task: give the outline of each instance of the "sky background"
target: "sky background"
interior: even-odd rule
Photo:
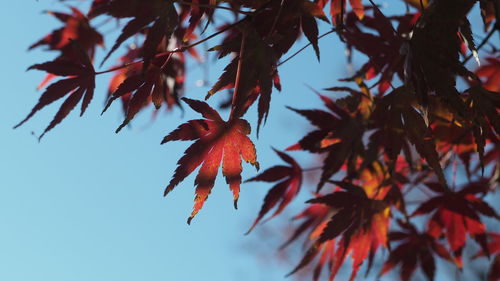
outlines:
[[[53,0],[9,1],[9,6],[0,10],[1,57],[2,61],[0,80],[2,98],[0,112],[0,280],[19,281],[90,281],[174,280],[179,281],[208,280],[229,281],[290,280],[283,277],[291,268],[289,264],[282,266],[270,259],[278,246],[268,242],[283,237],[279,227],[274,228],[272,222],[247,236],[243,235],[256,216],[270,184],[243,184],[238,211],[233,209],[231,192],[219,176],[210,198],[189,227],[185,222],[192,209],[194,194],[194,175],[190,176],[165,198],[161,195],[173,173],[177,161],[191,142],[179,142],[160,145],[161,139],[183,121],[199,117],[187,108],[184,114],[179,110],[159,114],[155,120],[151,119],[152,110],[147,110],[138,115],[130,127],[117,134],[113,133],[123,119],[120,104],[116,103],[101,117],[109,76],[99,77],[95,97],[85,115],[80,119],[77,109],[39,143],[36,138],[51,121],[61,102],[45,108],[19,129],[13,131],[11,127],[21,121],[34,105],[42,92],[35,89],[44,76],[42,71],[25,71],[28,66],[53,59],[57,54],[38,50],[27,52],[27,47],[61,24],[41,11],[48,10],[67,11],[66,7]],[[283,149],[298,140],[308,129],[308,122],[283,107],[312,108],[320,103],[307,85],[320,89],[336,85],[335,79],[348,76],[343,49],[335,34],[320,40],[322,64],[318,64],[311,47],[280,68],[283,91],[273,93],[270,115],[257,140],[254,131],[251,136],[257,147],[258,157],[262,170],[282,162],[271,151],[271,146]],[[197,86],[197,81],[204,79],[203,72],[191,60],[185,96],[202,100],[209,88]],[[298,212],[309,195],[307,185],[300,198],[288,208],[290,214]],[[225,62],[210,67],[209,85],[214,84]],[[110,47],[116,36],[111,24],[100,30],[109,35],[106,46]],[[254,168],[244,164],[244,180],[256,174]],[[256,108],[251,108],[248,117],[254,129],[256,124]],[[208,47],[215,46],[218,38],[208,42]],[[294,157],[305,159],[306,154],[296,153]],[[219,104],[216,98],[208,102],[213,106]],[[318,166],[306,160],[304,166]],[[105,68],[115,63],[111,57]],[[305,44],[303,39],[294,49]],[[100,50],[97,61],[105,52]]]

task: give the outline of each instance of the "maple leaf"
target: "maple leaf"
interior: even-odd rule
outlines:
[[[342,19],[343,21],[344,14],[346,10],[347,2],[346,0],[330,0],[330,15],[334,24],[336,25],[343,24]],[[352,9],[352,12],[356,15],[359,20],[363,19],[365,15],[363,6],[361,0],[349,0],[349,3]],[[319,0],[318,5],[323,9],[327,4],[329,0]]]
[[[332,211],[330,207],[322,204],[310,204],[307,208],[297,215],[293,217],[293,220],[304,220],[295,229],[289,238],[279,249],[283,249],[296,240],[305,233],[308,232],[307,239],[306,241],[314,241],[318,239],[327,223]],[[304,257],[299,265],[301,268],[307,265],[319,255],[320,256],[319,260],[314,269],[313,274],[313,281],[318,281],[324,266],[327,262],[331,263],[331,259],[334,257],[335,251],[335,239],[320,244],[314,251],[310,251]],[[318,193],[316,196],[321,197]]]
[[[112,0],[93,0],[91,5],[87,14],[88,17],[92,19],[92,18],[101,14],[105,13],[104,9],[109,5]]]
[[[83,49],[79,47],[77,43],[73,41],[72,45],[75,50],[75,54],[79,55],[78,60],[73,60],[57,59],[53,61],[33,65],[27,69],[35,69],[44,71],[59,76],[68,76],[70,78],[62,79],[48,86],[45,91],[40,97],[38,102],[33,108],[26,118],[16,125],[14,128],[19,127],[31,118],[38,111],[57,100],[68,96],[59,109],[54,118],[46,128],[39,138],[40,139],[50,130],[62,121],[74,108],[83,97],[80,116],[83,115],[86,109],[93,97],[95,85],[95,71],[90,59]]]
[[[182,2],[184,3],[181,6],[180,18],[182,19],[189,14],[189,24],[186,29],[182,41],[187,41],[193,36],[193,32],[199,25],[201,21],[205,16],[208,17],[208,21],[211,21],[214,13],[214,9],[209,6],[217,6],[217,0],[190,0]]]
[[[421,267],[428,280],[434,280],[436,266],[435,263],[434,254],[436,254],[442,258],[451,262],[455,262],[455,260],[443,245],[438,242],[435,238],[426,233],[419,233],[415,226],[409,223],[405,223],[398,221],[399,225],[402,229],[402,231],[396,231],[389,233],[389,241],[399,243],[397,247],[391,250],[390,254],[379,275],[384,275],[395,267],[396,265],[401,264],[401,271],[400,276],[402,281],[408,281],[415,270],[417,266]]]
[[[490,242],[488,244],[488,249],[490,254],[500,254],[500,233],[488,233],[488,237],[490,238]],[[475,258],[481,257],[488,256],[485,252],[484,250],[480,250],[474,257]]]
[[[316,22],[315,17],[321,19],[326,22],[329,23],[329,22],[322,10],[316,3],[311,2],[307,1],[303,1],[301,10],[302,12],[300,19],[301,25],[302,30],[304,34],[313,47],[319,61],[320,56],[320,52],[318,44],[318,27]]]
[[[460,118],[464,118],[466,108],[456,88],[456,75],[470,76],[470,72],[460,63],[459,56],[461,43],[457,34],[464,25],[465,17],[476,1],[471,0],[443,0],[441,1],[432,1],[418,21],[413,30],[405,63],[407,67],[405,68],[406,76],[405,81],[409,82],[415,90],[419,103],[425,107],[428,105],[429,96],[434,95],[442,100],[445,105]],[[448,9],[454,7],[452,11]]]
[[[115,132],[118,132],[130,122],[139,111],[147,105],[153,103],[156,109],[159,109],[164,102],[169,109],[174,105],[179,105],[179,97],[182,93],[184,82],[184,59],[184,55],[180,53],[170,53],[164,55],[155,57],[145,71],[142,63],[134,63],[126,68],[119,69],[111,80],[109,99],[103,111],[103,114],[116,99],[121,98],[125,112],[125,119]],[[125,64],[133,60],[138,51],[132,49],[128,54],[121,58]]]
[[[69,14],[60,12],[48,11],[47,13],[53,16],[65,24],[65,26],[55,30],[51,33],[45,36],[40,40],[30,46],[28,50],[41,46],[47,45],[48,49],[61,51],[60,57],[70,60],[79,56],[79,54],[74,54],[74,48],[72,47],[71,40],[78,41],[82,49],[88,54],[90,58],[93,58],[95,51],[95,47],[99,46],[103,47],[103,36],[91,26],[88,19],[81,11],[74,7],[70,7],[72,14]]]
[[[290,237],[286,242],[282,244],[280,248],[284,248],[297,239],[310,228],[309,239],[317,239],[322,231],[328,220],[331,209],[327,206],[322,204],[310,204],[307,208],[297,215],[293,217],[293,220],[303,220],[303,222],[298,226]],[[320,197],[319,193],[316,197]]]
[[[488,249],[490,254],[495,255],[488,274],[488,281],[496,281],[500,280],[500,234],[498,233],[488,233],[489,239],[490,237],[490,241],[488,244]],[[483,251],[485,250],[481,250],[473,257],[475,258],[482,257],[488,255]]]
[[[396,89],[376,102],[374,113],[374,118],[379,129],[372,137],[372,139],[378,138],[378,145],[383,147],[386,154],[389,159],[390,163],[394,163],[404,145],[405,140],[409,141],[413,144],[420,155],[425,158],[430,167],[434,170],[440,182],[445,186],[447,185],[442,168],[439,162],[439,158],[431,132],[424,118],[414,107],[415,103],[415,99],[410,90],[403,86]],[[391,169],[394,164],[390,164]]]
[[[472,131],[468,128],[464,126],[459,126],[450,121],[446,120],[446,122],[436,121],[431,125],[433,134],[434,134],[436,142],[436,149],[443,152],[452,151],[460,158],[466,170],[469,179],[471,175],[470,165],[471,155],[477,152],[477,148],[474,142]]]
[[[98,10],[97,7],[91,16],[95,16],[99,14],[105,13],[116,18],[123,18],[134,17],[124,27],[121,33],[112,47],[103,60],[103,64],[115,50],[126,40],[139,32],[151,24],[142,48],[142,55],[144,59],[144,68],[147,69],[149,63],[155,55],[159,44],[165,39],[168,41],[179,21],[177,13],[172,1],[158,0],[145,1],[135,0],[111,0],[101,4]]]
[[[128,78],[139,73],[142,66],[132,64],[139,56],[140,49],[131,47],[126,54],[119,58],[120,65],[115,66],[118,67],[124,65],[131,64],[127,67],[121,68],[115,71],[109,83],[108,88],[108,99],[110,99],[119,86]],[[127,111],[128,104],[132,96],[132,92],[123,94],[120,98],[122,103],[122,108],[124,113],[128,112]]]
[[[192,109],[200,113],[205,119],[192,120],[182,124],[163,139],[162,144],[170,141],[181,140],[196,140],[186,151],[184,155],[177,161],[178,166],[164,194],[166,195],[171,191],[200,165],[200,169],[195,180],[196,192],[195,203],[191,215],[188,219],[188,225],[203,205],[213,188],[219,167],[222,161],[222,172],[233,194],[234,204],[236,209],[240,189],[242,168],[241,163],[241,158],[258,169],[256,151],[253,143],[247,136],[250,132],[250,126],[245,119],[232,119],[226,123],[217,112],[204,102],[186,98],[182,98]]]
[[[486,81],[483,85],[487,90],[495,92],[500,92],[500,58],[496,57],[486,57],[487,64],[484,64],[475,71],[476,75],[480,77],[484,77]]]
[[[346,24],[346,30],[342,31],[342,35],[345,39],[348,48],[355,48],[370,58],[361,68],[355,76],[360,76],[367,80],[371,80],[380,74],[379,81],[375,84],[378,85],[379,94],[385,93],[390,86],[393,79],[394,74],[398,74],[400,78],[404,78],[404,53],[400,52],[407,46],[407,37],[420,15],[418,14],[410,14],[400,17],[388,18],[381,13],[379,9],[373,9],[373,16],[366,15],[362,21],[358,21],[356,17],[352,12],[347,15]],[[398,22],[397,31],[392,24],[391,19]]]
[[[322,110],[301,110],[290,108],[292,110],[308,119],[318,130],[311,132],[299,141],[299,143],[291,146],[286,150],[298,150],[296,149],[306,150],[315,153],[320,153],[327,152],[328,154],[323,163],[323,171],[318,186],[318,190],[325,184],[328,179],[340,170],[345,161],[355,158],[357,151],[363,151],[363,145],[361,140],[364,128],[359,119],[355,116],[351,116],[350,112],[337,105],[333,100],[323,95],[319,95],[325,105],[331,112],[327,112]]]
[[[258,120],[257,133],[259,133],[260,125],[265,122],[269,111],[273,83],[276,89],[281,90],[277,68],[277,62],[290,48],[296,40],[301,29],[313,47],[319,60],[318,32],[317,19],[329,22],[322,11],[315,2],[304,1],[286,2],[281,3],[270,1],[267,9],[259,8],[254,16],[229,32],[221,44],[210,49],[219,51],[219,59],[230,53],[237,54],[226,67],[216,83],[208,93],[207,98],[223,89],[232,88],[238,83],[239,86],[237,100],[233,101],[234,107],[233,111],[241,117],[258,97]],[[239,64],[242,66],[239,81],[236,81]],[[287,17],[281,17],[280,14],[287,14]]]
[[[362,263],[368,256],[373,257],[373,253],[381,246],[386,246],[390,210],[384,201],[369,198],[362,187],[353,184],[348,182],[343,182],[331,181],[335,184],[345,190],[331,193],[327,195],[309,200],[307,203],[324,204],[337,211],[324,227],[319,237],[313,245],[307,252],[299,264],[290,274],[293,274],[308,264],[316,254],[320,248],[321,244],[341,236],[331,269],[330,276],[330,280],[333,280],[344,261],[346,256],[352,253],[353,265],[350,280],[354,279],[358,272]]]
[[[242,116],[248,108],[255,100],[259,95],[258,110],[258,129],[260,125],[266,119],[269,109],[273,83],[277,86],[273,77],[277,76],[276,65],[277,58],[274,51],[251,26],[245,26],[245,30],[236,35],[234,35],[221,45],[213,48],[210,50],[220,50],[219,58],[224,56],[233,51],[239,53],[225,68],[223,73],[215,84],[209,91],[206,98],[225,88],[231,88],[235,86],[238,66],[241,61],[241,73],[239,83],[238,96],[238,100],[234,102],[235,106],[234,113],[238,116]],[[242,49],[243,35],[245,44]]]
[[[71,40],[78,41],[80,46],[92,60],[95,53],[96,46],[104,47],[103,39],[102,35],[91,26],[89,20],[81,11],[74,7],[70,7],[72,13],[70,14],[52,11],[46,12],[65,24],[64,26],[55,30],[51,33],[46,35],[41,39],[30,46],[28,51],[41,46],[47,46],[47,50],[52,50],[61,51],[57,59],[68,60],[66,61],[77,60],[80,54],[76,53],[71,43]],[[37,87],[38,90],[43,88],[54,79],[58,76],[49,72]]]
[[[484,164],[484,149],[487,139],[494,141],[498,140],[498,135],[500,135],[500,116],[497,111],[500,107],[500,93],[489,91],[477,85],[470,88],[465,91],[467,95],[465,102],[469,110],[471,122],[470,126],[474,136],[482,167]],[[497,135],[495,137],[495,133],[490,129],[493,128]]]
[[[273,182],[279,181],[269,191],[264,199],[264,202],[258,215],[248,232],[249,233],[260,221],[265,215],[281,201],[277,209],[269,219],[281,213],[288,204],[293,200],[300,190],[302,182],[302,170],[296,161],[287,154],[277,150],[274,150],[283,161],[287,162],[291,166],[282,166],[282,165],[271,167],[260,174],[247,180],[246,182],[256,181]]]
[[[420,205],[411,216],[416,216],[433,213],[428,225],[428,233],[436,239],[445,234],[451,249],[456,257],[460,259],[462,250],[465,244],[467,234],[474,238],[485,252],[489,253],[486,241],[485,226],[480,219],[479,214],[498,219],[500,218],[494,209],[475,194],[487,192],[489,184],[488,180],[484,179],[469,183],[459,191],[450,191],[435,183],[428,183],[426,186],[439,194]]]

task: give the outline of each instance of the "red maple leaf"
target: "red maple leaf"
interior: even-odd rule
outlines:
[[[189,23],[185,31],[182,41],[187,41],[193,36],[193,32],[199,25],[201,21],[204,17],[208,17],[210,22],[212,20],[212,16],[215,10],[209,6],[217,6],[217,0],[189,0],[183,2],[181,7],[180,17],[182,21],[188,14],[189,16]]]
[[[72,14],[69,14],[60,12],[48,11],[48,14],[52,15],[65,24],[64,27],[55,30],[51,33],[45,36],[40,40],[33,44],[29,48],[30,50],[40,46],[47,45],[49,50],[57,50],[62,52],[60,56],[69,60],[75,58],[73,53],[74,49],[71,45],[71,40],[78,41],[81,47],[92,59],[94,55],[96,46],[103,46],[103,36],[91,26],[87,17],[79,10],[77,8],[71,7]]]
[[[330,13],[332,20],[335,25],[343,24],[342,20],[346,11],[347,0],[330,0]],[[356,15],[358,19],[363,19],[365,14],[363,5],[361,0],[349,0],[350,5],[352,9],[352,12]],[[319,0],[318,4],[322,9],[326,6],[329,0]]]
[[[490,237],[490,241],[488,244],[488,249],[490,254],[495,255],[488,274],[488,281],[496,281],[500,280],[500,233],[488,233],[489,239]],[[480,257],[487,256],[487,253],[484,252],[484,250],[480,250],[474,257],[475,258]]]
[[[500,103],[500,93],[486,90],[482,86],[476,85],[466,90],[464,96],[466,97],[465,102],[468,108],[471,121],[468,127],[472,130],[480,159],[481,168],[483,166],[485,161],[484,156],[484,150],[487,142],[491,141],[494,142],[498,142],[498,135],[500,135],[500,117],[499,113]]]
[[[179,105],[179,96],[181,95],[184,83],[184,55],[180,53],[171,53],[155,57],[145,70],[142,62],[134,63],[126,68],[123,68],[117,71],[111,82],[110,88],[113,87],[113,91],[110,95],[106,106],[103,111],[103,114],[115,100],[121,97],[125,111],[125,119],[115,132],[118,132],[131,121],[138,112],[147,105],[153,103],[156,109],[159,109],[164,102],[169,109],[174,105]],[[138,51],[132,49],[128,54],[123,57],[122,61],[129,63]],[[172,85],[168,80],[173,81]]]
[[[389,18],[384,15],[377,9],[373,9],[373,16],[366,16],[360,22],[352,12],[347,15],[346,30],[341,33],[347,43],[347,48],[354,48],[369,57],[369,61],[364,64],[355,76],[360,76],[369,81],[380,74],[380,77],[376,84],[378,86],[379,94],[385,93],[389,88],[394,75],[398,74],[401,79],[403,79],[404,61],[404,54],[402,50],[406,43],[408,35],[411,31],[413,26],[419,17],[419,14],[409,14],[405,16]],[[391,20],[398,22],[397,30],[393,27]],[[351,78],[346,80],[353,80]]]
[[[394,231],[389,234],[389,241],[399,243],[397,247],[391,250],[390,254],[381,271],[380,275],[384,275],[400,263],[401,265],[401,271],[400,276],[402,281],[408,281],[415,270],[417,266],[421,267],[428,280],[434,280],[436,266],[434,256],[436,254],[447,261],[455,262],[455,260],[444,246],[438,242],[435,238],[426,233],[421,233],[411,224],[398,221],[402,231]]]
[[[484,77],[486,81],[483,85],[488,90],[495,92],[500,92],[500,57],[486,57],[487,64],[484,64],[475,71],[476,75],[480,77]]]
[[[377,146],[383,147],[389,162],[389,167],[392,169],[396,160],[402,149],[406,146],[408,141],[414,145],[420,156],[424,157],[428,164],[435,172],[439,180],[443,185],[447,185],[433,138],[432,132],[423,116],[416,110],[415,94],[408,88],[404,86],[396,89],[381,99],[376,101],[376,105],[373,113],[376,126],[378,129],[371,138],[375,141]],[[407,159],[408,163],[411,164],[411,159]]]
[[[114,51],[126,40],[140,32],[151,24],[142,47],[142,56],[144,59],[144,68],[147,69],[149,62],[155,57],[158,46],[161,42],[166,42],[170,38],[178,24],[179,20],[174,4],[170,1],[156,0],[147,1],[129,0],[112,0],[99,3],[90,16],[93,17],[105,13],[116,18],[133,18],[123,28],[121,33],[108,53],[103,60],[104,63]]]
[[[217,112],[204,102],[186,98],[182,98],[192,109],[202,114],[205,119],[192,120],[182,124],[163,139],[162,144],[174,140],[196,140],[186,151],[184,155],[177,161],[178,166],[169,184],[165,190],[165,196],[171,191],[200,165],[200,169],[195,180],[196,190],[195,204],[191,215],[188,219],[188,225],[201,208],[211,192],[221,163],[222,161],[222,172],[233,194],[234,204],[236,209],[240,189],[242,168],[241,163],[242,159],[258,168],[254,144],[247,136],[250,132],[250,126],[245,119],[232,119],[226,122],[220,116]]]
[[[238,93],[239,91],[238,100],[232,103],[236,105],[234,111],[237,116],[242,116],[259,96],[258,109],[258,129],[262,121],[266,120],[269,109],[273,84],[279,90],[279,79],[273,78],[278,75],[276,67],[276,62],[279,56],[274,49],[266,43],[256,29],[250,25],[246,25],[244,31],[236,33],[230,33],[228,37],[224,40],[222,44],[211,49],[212,50],[219,50],[219,58],[223,57],[232,52],[237,52],[238,54],[225,68],[222,74],[207,94],[207,98],[211,96],[220,90],[235,87],[238,67],[240,63],[242,64]]]
[[[75,53],[71,43],[71,40],[77,41],[82,49],[87,53],[91,60],[93,59],[95,52],[96,46],[104,47],[103,39],[102,35],[91,26],[88,18],[79,10],[77,8],[71,7],[72,14],[62,13],[63,12],[48,11],[47,13],[53,16],[63,23],[64,23],[64,26],[51,32],[35,43],[30,46],[29,50],[42,46],[47,46],[49,50],[61,51],[57,59],[72,60],[78,60],[78,56],[81,55]],[[49,72],[37,87],[37,89],[41,89],[47,85],[52,80],[58,76]]]
[[[330,272],[330,280],[333,280],[344,261],[347,255],[352,254],[353,264],[350,280],[354,279],[364,260],[370,256],[370,261],[374,254],[380,246],[386,246],[390,211],[388,206],[384,201],[369,198],[363,188],[348,182],[332,182],[346,191],[337,191],[319,198],[309,200],[308,203],[324,204],[336,211],[324,227],[319,237],[313,245],[307,252],[299,264],[290,274],[294,273],[308,264],[317,254],[320,249],[322,244],[341,236],[339,243],[338,241]]]
[[[295,228],[292,234],[284,244],[279,248],[283,249],[296,240],[307,231],[308,233],[306,242],[310,241],[314,241],[318,239],[327,223],[332,211],[330,207],[322,204],[312,204],[303,211],[292,218],[295,220],[302,220],[301,224]],[[310,255],[302,260],[304,266],[311,262],[316,256],[320,257],[318,262],[314,268],[313,275],[313,280],[316,281],[318,280],[325,264],[333,259],[335,251],[335,240],[333,239],[320,245],[317,251],[310,252]]]
[[[325,105],[330,111],[316,110],[301,110],[290,108],[292,110],[305,117],[318,129],[310,133],[300,140],[298,144],[290,146],[287,150],[298,150],[296,149],[306,150],[315,153],[320,153],[327,152],[328,154],[323,163],[323,169],[318,188],[319,189],[325,184],[328,179],[340,170],[344,163],[350,159],[354,159],[359,150],[356,149],[363,147],[362,141],[361,141],[364,128],[358,117],[346,109],[336,104],[337,103],[325,96],[319,95]]]
[[[70,78],[62,79],[48,86],[45,91],[40,97],[38,102],[27,116],[27,117],[13,128],[19,127],[32,117],[38,111],[57,100],[67,96],[56,115],[49,125],[39,137],[40,139],[50,130],[58,124],[72,111],[79,101],[83,98],[80,115],[83,115],[86,109],[93,97],[95,85],[95,71],[90,59],[81,47],[77,43],[73,41],[72,46],[77,51],[73,52],[78,55],[77,60],[56,59],[56,60],[34,65],[27,69],[33,69],[42,70],[54,75],[61,76],[67,76]]]
[[[459,191],[451,191],[444,187],[438,183],[427,183],[426,186],[439,194],[420,205],[411,216],[416,216],[433,213],[428,224],[428,233],[435,238],[445,235],[452,251],[456,257],[460,260],[462,250],[465,245],[467,234],[476,240],[485,252],[489,254],[486,238],[486,229],[479,216],[480,214],[498,219],[500,218],[494,209],[487,203],[480,198],[475,194],[487,192],[489,185],[487,178],[469,183]]]
[[[260,174],[247,180],[246,182],[255,181],[274,182],[279,181],[276,185],[271,188],[264,199],[264,202],[256,219],[247,233],[249,233],[269,211],[277,205],[280,200],[281,202],[276,210],[269,219],[281,213],[284,209],[295,197],[299,192],[302,182],[302,170],[296,161],[291,157],[285,153],[275,150],[278,155],[283,161],[287,162],[291,166],[282,166],[282,165],[271,167]]]

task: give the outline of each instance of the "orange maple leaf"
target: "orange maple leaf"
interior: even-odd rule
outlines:
[[[330,181],[346,191],[336,191],[327,195],[309,200],[308,203],[323,204],[337,211],[321,229],[321,233],[316,241],[309,249],[300,262],[289,275],[294,273],[309,264],[312,260],[322,248],[322,244],[327,243],[335,239],[339,239],[335,253],[331,253],[332,257],[329,280],[333,280],[348,255],[351,254],[353,262],[351,275],[349,280],[354,280],[364,260],[369,258],[369,268],[372,262],[373,255],[379,247],[387,247],[387,233],[389,226],[390,209],[386,203],[381,200],[369,198],[365,190],[361,187],[348,182]],[[322,262],[320,257],[320,268]]]
[[[167,195],[170,191],[201,165],[200,169],[195,180],[196,190],[195,203],[191,215],[188,219],[188,224],[203,206],[214,185],[219,166],[222,160],[222,172],[233,194],[235,208],[237,208],[237,202],[239,195],[242,168],[241,163],[241,158],[258,169],[258,165],[255,147],[251,140],[247,137],[251,129],[249,123],[243,119],[231,119],[227,122],[222,119],[218,113],[205,102],[185,98],[181,99],[188,104],[192,109],[202,114],[205,119],[190,120],[186,123],[182,124],[163,139],[162,144],[174,140],[196,140],[185,152],[178,162],[178,166],[163,195]]]

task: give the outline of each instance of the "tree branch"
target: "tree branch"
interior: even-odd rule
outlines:
[[[182,5],[195,6],[206,8],[217,9],[221,9],[230,11],[241,14],[248,15],[252,13],[251,11],[244,11],[236,9],[229,7],[214,5],[198,3],[181,1],[174,1],[174,2]]]
[[[311,45],[312,45],[310,42],[304,46],[293,54],[284,60],[277,64],[277,68],[278,67],[282,65],[297,55]],[[318,39],[320,39],[326,36],[327,35],[332,33],[336,31],[336,29],[333,29],[329,31],[319,36],[318,35]]]

